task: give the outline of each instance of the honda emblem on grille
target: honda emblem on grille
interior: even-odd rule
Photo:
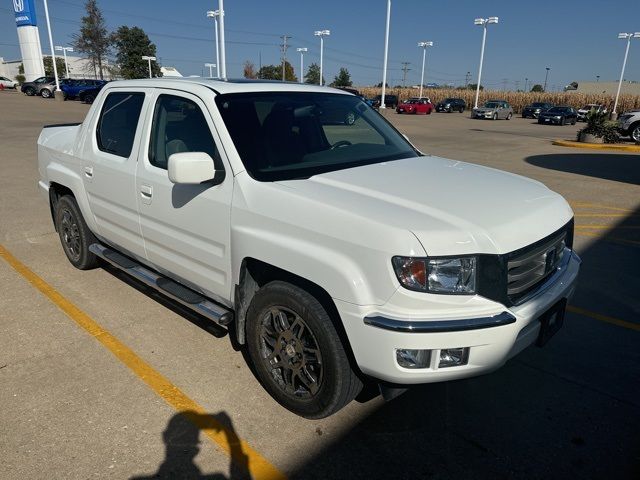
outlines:
[[[545,274],[550,272],[555,268],[556,264],[556,258],[555,249],[552,249],[547,252],[545,256]]]

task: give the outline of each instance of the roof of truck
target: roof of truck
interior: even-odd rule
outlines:
[[[109,88],[126,87],[171,88],[184,88],[186,84],[201,85],[211,89],[220,94],[233,93],[256,92],[271,92],[275,91],[292,92],[327,92],[351,95],[349,93],[339,89],[329,87],[299,83],[268,80],[234,79],[229,79],[225,80],[200,77],[188,77],[176,78],[173,77],[169,78],[158,78],[114,81],[108,83]]]

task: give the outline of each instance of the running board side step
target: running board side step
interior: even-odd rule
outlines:
[[[108,263],[166,296],[178,302],[189,309],[211,320],[221,326],[228,326],[233,320],[233,312],[226,308],[210,300],[198,293],[158,273],[145,267],[128,257],[108,247],[95,243],[88,248],[92,253]]]

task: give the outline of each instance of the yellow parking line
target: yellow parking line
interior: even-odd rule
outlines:
[[[599,229],[622,230],[633,230],[640,229],[640,226],[623,226],[601,225],[576,225],[575,228],[578,229]]]
[[[194,401],[137,355],[132,350],[103,328],[84,312],[68,300],[36,274],[23,264],[0,244],[0,257],[8,263],[11,267],[51,301],[79,326],[89,333],[165,401],[179,412],[192,411],[185,415],[192,421],[220,448],[236,462],[248,462],[247,467],[253,479],[274,480],[286,480],[285,476],[245,442],[240,440],[240,445],[229,443],[228,438],[234,438],[236,434],[207,413],[205,409]],[[234,454],[238,456],[243,453],[246,459],[234,458]]]
[[[575,234],[579,236],[584,236],[603,239],[610,242],[633,246],[640,246],[640,241],[631,240],[617,237],[612,237],[605,234],[593,232],[589,232],[582,230],[576,231],[575,230]]]
[[[591,203],[583,203],[577,202],[579,203],[570,202],[570,206],[577,208],[597,208],[616,211],[626,212],[630,213],[634,211],[632,210],[622,208],[603,205],[599,204]]]
[[[587,310],[582,308],[570,305],[566,307],[568,311],[595,319],[601,321],[619,326],[625,328],[637,331],[640,331],[640,324],[630,322],[612,317]]]
[[[640,215],[615,214],[608,214],[596,213],[594,214],[577,214],[573,215],[577,218],[582,217],[610,218],[631,218],[640,217]]]

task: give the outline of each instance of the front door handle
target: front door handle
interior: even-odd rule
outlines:
[[[140,187],[140,192],[141,198],[143,203],[148,204],[150,204],[152,200],[153,192],[153,187],[150,185],[145,184],[141,184]]]
[[[91,166],[85,166],[84,168],[84,172],[86,177],[91,179],[93,176],[93,167]]]

